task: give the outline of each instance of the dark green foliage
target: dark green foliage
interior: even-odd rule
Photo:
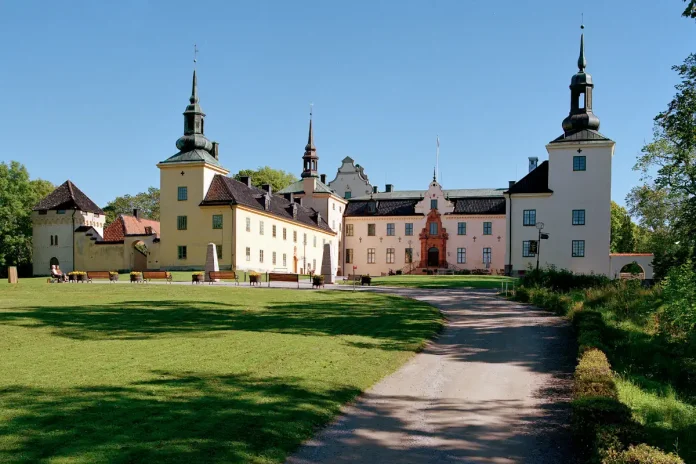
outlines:
[[[602,464],[684,464],[683,460],[673,453],[666,453],[659,449],[643,444],[632,446],[628,449],[620,452],[615,450],[610,450],[602,461]]]
[[[553,267],[545,269],[533,270],[527,272],[520,283],[526,287],[543,287],[558,292],[567,292],[577,289],[584,289],[603,286],[611,282],[608,278],[602,275],[586,274],[576,274],[571,271],[563,269],[559,270]]]
[[[141,192],[133,196],[128,194],[116,198],[110,202],[103,208],[106,215],[106,224],[107,226],[117,218],[121,214],[132,215],[134,209],[138,209],[144,218],[148,218],[156,221],[160,221],[160,192],[159,188],[153,187],[149,187],[147,192]]]
[[[665,307],[660,315],[660,328],[666,333],[682,340],[694,332],[696,325],[696,274],[691,263],[687,262],[681,266],[671,269],[665,279],[664,290]]]
[[[601,313],[594,311],[585,310],[574,313],[573,322],[578,334],[578,348],[581,355],[586,351],[593,348],[605,350],[606,348],[602,341],[602,333],[605,329],[605,325]]]
[[[268,166],[264,166],[255,170],[249,169],[243,169],[233,176],[234,179],[239,180],[244,176],[250,177],[253,185],[260,188],[262,185],[267,184],[271,185],[273,192],[277,192],[298,180],[294,174],[285,171],[272,168]]]

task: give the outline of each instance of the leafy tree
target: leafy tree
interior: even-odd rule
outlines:
[[[682,14],[685,17],[693,18],[696,19],[696,0],[683,0],[684,2],[688,2],[688,4],[686,8]]]
[[[271,184],[273,192],[277,192],[298,180],[296,176],[291,173],[281,170],[274,169],[268,166],[263,167],[260,167],[256,170],[247,169],[241,170],[233,176],[235,180],[240,180],[244,176],[250,176],[254,186],[259,187],[265,184]]]
[[[0,163],[0,268],[4,273],[4,268],[9,265],[27,265],[31,262],[32,252],[32,234],[31,213],[34,206],[55,188],[50,182],[38,179],[30,180],[29,174],[25,166],[14,160],[10,164]]]
[[[160,217],[160,192],[159,188],[153,187],[149,187],[147,191],[139,193],[133,196],[127,194],[116,198],[110,202],[103,208],[106,215],[106,226],[111,223],[121,214],[132,215],[134,209],[140,210],[142,216],[154,220],[159,221]]]
[[[635,227],[627,210],[613,201],[611,203],[611,234],[610,251],[613,253],[627,253],[635,251],[635,236],[634,231]]]

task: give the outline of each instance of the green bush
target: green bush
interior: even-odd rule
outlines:
[[[530,300],[530,293],[528,289],[524,287],[520,287],[516,289],[515,296],[515,300],[525,303],[528,303]]]
[[[604,397],[618,399],[618,393],[611,367],[605,354],[596,348],[592,348],[583,353],[574,374],[574,395],[576,398],[591,397]]]
[[[546,269],[533,270],[527,271],[522,279],[521,284],[527,287],[541,287],[564,293],[570,292],[571,290],[592,288],[607,285],[610,281],[606,276],[590,274],[576,274],[568,270],[558,270],[554,267],[550,267]]]
[[[696,327],[696,276],[691,263],[688,262],[680,266],[670,269],[665,280],[663,295],[666,304],[659,316],[660,330],[678,339],[685,339]]]
[[[684,464],[683,460],[673,453],[666,453],[656,448],[643,444],[632,446],[623,451],[617,451],[613,448],[607,452],[605,458],[602,460],[602,464]]]
[[[584,310],[575,313],[573,316],[573,323],[578,334],[578,351],[581,356],[588,349],[596,348],[606,352],[606,347],[602,341],[602,334],[605,329],[605,324],[601,313],[590,310]]]

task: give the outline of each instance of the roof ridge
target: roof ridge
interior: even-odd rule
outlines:
[[[70,197],[74,202],[75,200],[75,198],[73,189],[73,185],[72,181],[68,179],[66,182],[69,190],[70,196]]]

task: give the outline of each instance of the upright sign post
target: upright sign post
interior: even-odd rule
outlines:
[[[355,272],[357,268],[357,266],[353,266],[353,291],[355,291],[355,285],[356,281]]]
[[[16,284],[18,281],[18,276],[17,267],[15,266],[11,266],[9,267],[8,268],[8,282],[11,284]]]
[[[540,249],[541,235],[541,231],[544,227],[544,223],[543,222],[539,222],[535,224],[538,231],[537,252],[536,254],[537,258],[536,268],[537,272],[539,270],[540,256]]]

